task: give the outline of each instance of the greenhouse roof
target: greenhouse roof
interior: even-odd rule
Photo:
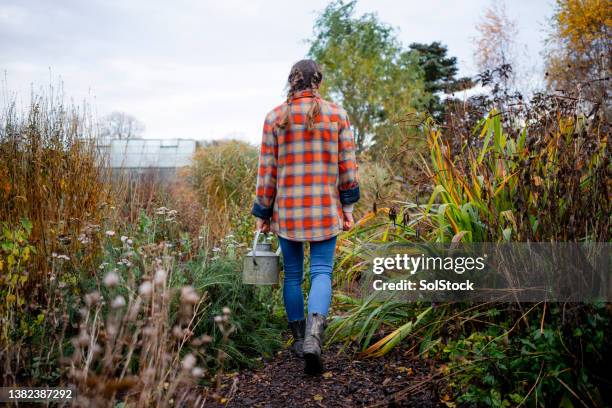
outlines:
[[[98,144],[98,149],[104,154],[108,155],[109,163],[111,168],[174,168],[188,166],[196,149],[196,141],[192,139],[112,139]]]

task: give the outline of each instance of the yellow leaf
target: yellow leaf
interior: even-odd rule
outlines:
[[[323,399],[323,397],[319,394],[317,394],[312,398],[316,401],[322,401]]]
[[[323,377],[327,379],[332,378],[333,376],[333,374],[332,373],[328,371],[328,372],[323,373]]]
[[[443,364],[439,366],[437,370],[439,373],[445,375],[449,373],[450,372],[450,368],[447,365]]]
[[[356,222],[356,226],[361,226],[369,221],[374,218],[376,214],[372,212],[369,212],[366,214],[360,219]]]
[[[408,376],[409,375],[413,375],[414,373],[413,369],[411,367],[407,367],[401,366],[396,369],[400,372],[406,372]]]
[[[542,179],[538,176],[533,176],[533,181],[536,186],[541,186],[543,184]]]
[[[16,296],[12,294],[9,294],[6,298],[7,303],[12,303],[16,300]]]

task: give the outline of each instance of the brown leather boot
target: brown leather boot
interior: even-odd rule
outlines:
[[[321,357],[323,344],[323,337],[326,326],[326,317],[317,313],[308,314],[308,319],[306,325],[306,330],[303,348],[303,354],[305,361],[305,374],[316,375],[321,374],[324,370],[322,359]]]

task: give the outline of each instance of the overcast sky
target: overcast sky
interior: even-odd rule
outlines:
[[[145,137],[215,139],[232,137],[258,143],[265,113],[282,101],[287,74],[292,63],[304,57],[308,48],[305,40],[311,36],[316,15],[329,2],[320,0],[290,1],[219,0],[215,1],[73,0],[0,0],[0,70],[6,79],[1,86],[3,93],[9,92],[26,105],[31,91],[62,81],[65,95],[78,103],[86,100],[94,107],[98,118],[113,111],[124,111],[138,118],[146,125]],[[402,43],[440,41],[448,46],[449,54],[458,57],[461,75],[473,75],[475,71],[472,57],[475,26],[491,0],[361,0],[357,7],[358,14],[375,11],[381,20],[397,28]],[[530,71],[541,69],[540,61],[547,19],[552,15],[553,0],[514,0],[507,3],[508,15],[518,23],[519,43],[528,46],[524,54],[522,69]]]

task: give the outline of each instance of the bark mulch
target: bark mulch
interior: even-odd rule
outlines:
[[[244,371],[228,378],[224,388],[228,392],[226,401],[227,407],[373,407],[444,407],[436,387],[434,364],[421,359],[405,355],[405,351],[398,348],[381,358],[367,359],[359,359],[356,353],[339,352],[339,348],[336,344],[325,351],[324,357],[326,373],[316,378],[303,373],[303,361],[293,356],[289,350],[282,350],[270,361],[264,363],[263,367],[252,371]]]

